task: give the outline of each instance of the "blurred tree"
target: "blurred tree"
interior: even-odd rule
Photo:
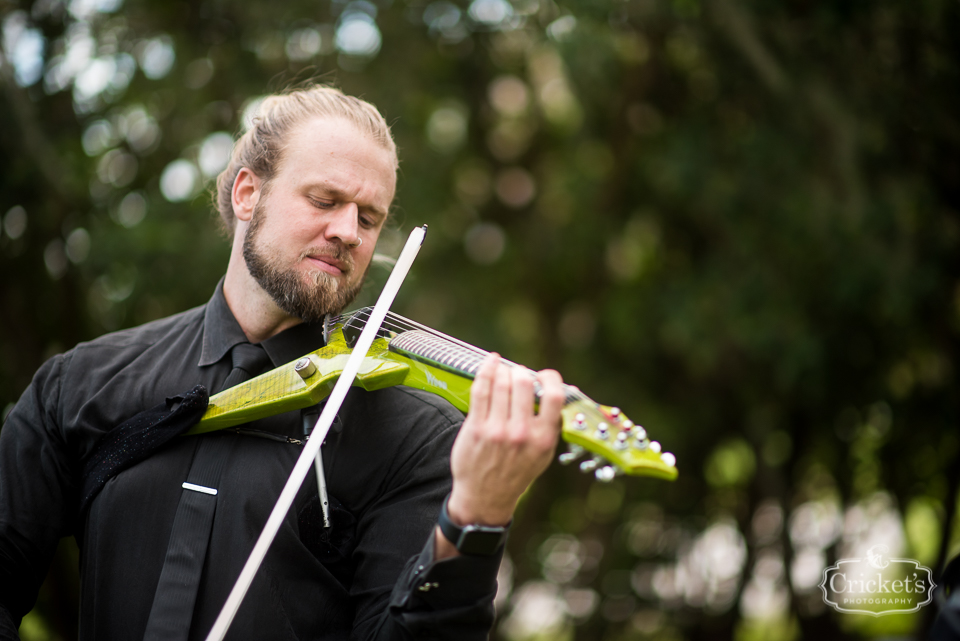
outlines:
[[[102,333],[203,304],[224,268],[227,253],[206,195],[235,135],[255,111],[257,96],[301,80],[322,78],[375,102],[393,125],[402,156],[396,227],[430,223],[431,236],[398,305],[400,312],[533,367],[553,366],[599,401],[620,405],[679,457],[679,482],[620,480],[605,486],[558,467],[531,490],[511,537],[498,634],[505,638],[659,639],[765,639],[869,637],[923,626],[922,614],[865,621],[827,609],[817,588],[823,567],[879,542],[932,566],[957,552],[958,416],[954,361],[960,324],[960,98],[960,7],[953,1],[846,3],[668,0],[518,0],[240,3],[139,0],[1,1],[2,49],[0,212],[0,406],[7,412],[44,358]],[[23,636],[72,638],[75,554],[65,545]],[[396,252],[401,234],[388,231],[380,251]],[[365,298],[374,295],[385,274],[375,273]]]

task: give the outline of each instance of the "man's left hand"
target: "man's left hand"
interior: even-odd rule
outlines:
[[[534,409],[534,381],[528,370],[503,364],[497,354],[490,354],[483,363],[472,385],[470,409],[452,449],[451,460],[453,487],[447,507],[450,519],[459,526],[472,524],[492,526],[505,526],[512,520],[517,501],[530,484],[550,465],[560,433],[560,413],[563,406],[564,392],[562,379],[555,370],[543,370],[536,374],[542,390],[538,411]],[[437,559],[455,555],[458,551],[437,530]]]

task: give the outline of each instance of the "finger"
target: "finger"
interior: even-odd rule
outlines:
[[[525,421],[532,419],[534,404],[534,382],[530,371],[521,367],[511,367],[512,381],[512,391],[510,411],[510,419],[514,420]]]
[[[559,373],[554,370],[541,370],[537,375],[543,393],[540,398],[538,418],[541,423],[553,429],[559,426],[560,414],[564,404],[565,394],[562,378]]]
[[[484,359],[471,387],[471,400],[469,413],[478,418],[484,419],[489,415],[494,377],[499,360],[499,355],[491,353]]]
[[[512,387],[511,368],[498,362],[496,368],[493,381],[493,385],[489,408],[488,419],[492,422],[498,423],[502,426],[505,424],[509,417]]]

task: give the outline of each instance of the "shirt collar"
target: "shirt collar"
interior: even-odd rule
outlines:
[[[202,367],[211,365],[223,359],[236,344],[247,342],[247,338],[227,303],[223,291],[223,279],[221,279],[205,309],[202,348],[198,366]],[[267,353],[275,367],[295,360],[308,353],[324,346],[323,323],[301,323],[269,338],[260,343]]]

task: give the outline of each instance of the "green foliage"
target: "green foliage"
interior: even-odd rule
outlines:
[[[228,252],[208,198],[218,139],[241,130],[244,111],[256,97],[301,79],[324,78],[376,103],[392,125],[402,156],[394,231],[386,232],[379,250],[395,253],[410,226],[430,224],[426,245],[397,306],[400,313],[534,367],[554,367],[598,401],[618,405],[677,456],[681,477],[675,484],[636,480],[601,488],[565,469],[551,469],[526,499],[511,538],[515,595],[550,571],[555,588],[538,592],[541,604],[562,602],[553,628],[578,639],[840,637],[880,630],[825,609],[791,564],[803,551],[832,564],[851,532],[833,529],[819,500],[837,501],[843,514],[895,518],[906,553],[934,565],[956,544],[958,413],[955,359],[960,318],[960,133],[957,129],[960,9],[954,0],[800,3],[676,0],[500,0],[285,3],[10,1],[0,3],[3,25],[0,200],[0,406],[10,408],[44,358],[94,336],[203,304],[225,267]],[[545,567],[541,552],[554,535],[567,535],[572,574]],[[523,629],[516,599],[504,602],[502,635]],[[51,606],[43,612],[60,630],[71,615]],[[364,300],[374,297],[386,273],[374,271]],[[344,25],[357,19],[369,26],[348,39]],[[741,564],[730,570],[714,558],[723,551]],[[820,514],[805,531],[797,514]],[[42,54],[42,68],[31,70],[30,50]]]
[[[744,485],[753,478],[756,466],[755,455],[749,444],[741,439],[734,439],[719,446],[713,451],[707,460],[704,472],[704,477],[710,485],[717,487]]]

